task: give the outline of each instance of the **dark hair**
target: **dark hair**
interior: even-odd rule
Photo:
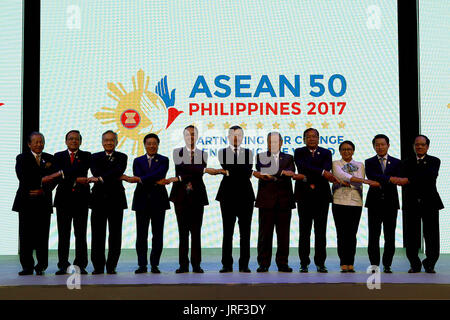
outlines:
[[[416,137],[414,140],[415,141],[418,137],[422,137],[425,138],[427,146],[431,145],[430,144],[430,141],[428,137],[424,135],[421,135],[421,134],[417,136]]]
[[[269,132],[267,136],[267,140],[269,140],[270,136],[273,135],[278,134],[279,137],[282,142],[282,137],[280,133],[275,131],[271,132]]]
[[[103,138],[106,134],[112,133],[115,137],[115,141],[118,142],[118,137],[117,133],[111,130],[109,130],[105,131],[102,135],[102,140]]]
[[[188,125],[188,126],[184,128],[183,132],[190,128],[193,128],[195,132],[196,135],[198,135],[198,129],[193,125]]]
[[[67,141],[69,134],[73,133],[77,133],[79,135],[80,139],[80,144],[82,141],[82,137],[80,131],[76,130],[70,130],[70,131],[66,133],[65,140]]]
[[[236,125],[235,125],[231,127],[230,126],[229,131],[234,130],[239,130],[243,131],[243,130],[240,126]]]
[[[305,130],[303,134],[303,139],[305,139],[306,135],[309,131],[314,131],[316,132],[318,137],[320,136],[320,135],[317,129],[313,128],[309,128]]]
[[[339,147],[339,151],[341,151],[342,147],[342,145],[347,144],[351,146],[353,150],[354,151],[355,151],[355,147],[354,143],[348,140],[345,140],[347,141],[342,141],[344,142],[340,143]]]
[[[30,143],[31,143],[32,137],[36,135],[38,135],[42,137],[44,144],[45,142],[45,138],[43,134],[37,131],[34,131],[30,133],[27,139],[27,142]]]
[[[386,143],[389,144],[389,140],[390,141],[388,137],[386,135],[382,134],[377,134],[373,139],[372,141],[372,145],[375,145],[375,140],[378,139],[385,139]]]
[[[157,140],[159,146],[160,140],[157,134],[153,133],[150,133],[148,134],[144,137],[143,142],[145,144],[147,139],[153,138]]]

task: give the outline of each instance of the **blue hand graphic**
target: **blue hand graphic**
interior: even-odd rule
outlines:
[[[177,89],[173,89],[169,96],[169,91],[167,83],[167,76],[166,76],[160,80],[155,88],[156,93],[159,95],[164,102],[167,108],[174,106],[175,102],[175,90]]]

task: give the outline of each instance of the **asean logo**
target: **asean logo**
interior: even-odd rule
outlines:
[[[179,111],[174,107],[175,101],[175,88],[169,93],[166,76],[159,81],[155,88],[155,93],[148,90],[149,82],[149,76],[145,77],[143,71],[139,70],[136,77],[132,76],[133,91],[127,92],[122,83],[107,83],[107,86],[110,91],[107,95],[117,103],[116,108],[106,107],[102,107],[103,112],[97,112],[94,116],[104,124],[116,123],[117,127],[117,132],[119,139],[118,148],[121,148],[128,139],[133,140],[132,154],[143,155],[144,151],[142,140],[146,134],[151,133],[159,134],[163,130],[168,129],[173,122],[183,111]]]

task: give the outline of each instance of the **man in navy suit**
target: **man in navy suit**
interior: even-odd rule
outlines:
[[[267,137],[268,151],[259,153],[256,158],[256,171],[252,173],[258,180],[258,190],[256,198],[255,207],[259,208],[259,221],[258,244],[257,248],[258,252],[257,260],[259,265],[257,272],[267,272],[271,263],[273,234],[274,226],[277,234],[277,249],[275,261],[279,272],[293,272],[288,264],[291,212],[295,205],[292,187],[292,178],[294,175],[295,168],[292,155],[280,152],[282,144],[282,138],[279,132],[270,132]]]
[[[390,146],[388,137],[383,134],[378,134],[372,139],[372,144],[376,154],[375,156],[365,160],[365,169],[367,178],[380,183],[380,187],[370,187],[367,195],[365,207],[368,207],[368,224],[369,230],[368,253],[370,262],[372,266],[379,266],[380,262],[380,248],[379,244],[382,224],[384,235],[384,249],[382,261],[385,273],[392,273],[391,266],[395,250],[395,233],[398,209],[400,208],[398,195],[397,186],[405,183],[405,179],[401,177],[401,161],[398,159],[389,155],[388,150]]]
[[[66,134],[65,141],[68,149],[54,154],[54,161],[56,170],[61,171],[61,175],[56,181],[58,185],[56,192],[54,204],[57,210],[58,240],[58,270],[55,275],[62,275],[67,273],[67,269],[70,265],[69,260],[70,239],[72,222],[73,220],[75,239],[75,259],[73,264],[79,267],[81,274],[87,274],[86,268],[88,263],[86,233],[87,235],[88,205],[90,194],[90,189],[87,174],[89,169],[91,158],[91,153],[79,149],[82,142],[82,138],[79,130],[71,130]]]
[[[327,220],[329,208],[329,203],[332,202],[332,197],[329,182],[335,182],[337,181],[330,171],[332,167],[332,155],[329,150],[318,146],[319,140],[319,133],[317,129],[309,128],[304,131],[303,138],[306,146],[295,150],[294,159],[299,175],[294,176],[295,184],[295,197],[298,209],[300,229],[299,244],[300,272],[308,272],[308,266],[310,263],[310,236],[313,223],[314,223],[315,241],[315,252],[314,261],[318,272],[323,273],[328,272],[325,265],[326,255],[326,236]]]
[[[52,192],[54,186],[53,180],[58,176],[54,172],[53,156],[47,153],[43,152],[45,141],[43,134],[38,132],[32,132],[28,138],[28,149],[17,156],[15,169],[19,182],[19,186],[15,198],[12,210],[19,213],[19,250],[20,260],[23,270],[19,272],[19,275],[32,275],[34,269],[37,275],[43,275],[48,265],[48,243],[50,223],[50,218],[52,211]],[[34,248],[36,251],[37,265],[34,264],[33,253]]]
[[[95,183],[92,189],[92,196],[90,205],[92,209],[91,216],[92,244],[91,242],[91,258],[94,268],[93,274],[103,274],[106,265],[107,274],[116,274],[116,268],[120,255],[121,250],[122,234],[123,210],[127,208],[127,202],[124,188],[122,183],[123,175],[127,166],[127,155],[115,150],[118,142],[117,134],[109,129],[102,136],[102,143],[104,150],[93,154],[90,169],[94,177],[89,180]],[[105,251],[106,229],[107,223],[109,228],[108,249],[108,256],[106,260],[105,256]]]
[[[404,176],[408,179],[408,183],[403,186],[404,198],[403,209],[405,213],[406,223],[406,254],[411,266],[409,273],[416,273],[421,271],[422,265],[427,273],[435,273],[434,267],[439,257],[440,249],[439,224],[439,210],[444,208],[443,204],[436,187],[436,183],[440,166],[440,159],[427,154],[430,145],[430,141],[425,135],[420,135],[415,138],[414,147],[416,155],[414,158],[407,159],[404,164]],[[423,222],[423,235],[425,242],[425,251],[426,257],[422,262],[418,256],[418,252],[421,245],[421,226]]]
[[[240,247],[239,272],[250,272],[248,265],[250,257],[250,240],[252,216],[255,197],[250,179],[252,175],[253,159],[253,153],[249,149],[241,147],[243,136],[243,131],[241,127],[237,126],[233,126],[229,128],[228,136],[230,147],[219,150],[219,160],[223,169],[225,171],[215,200],[220,201],[223,226],[222,259],[223,268],[219,272],[233,272],[233,259],[232,255],[233,241],[233,236],[236,219],[238,219],[240,234]]]
[[[132,208],[136,213],[136,227],[137,231],[136,246],[136,250],[138,258],[138,269],[134,272],[138,274],[147,272],[148,231],[150,220],[153,235],[152,240],[152,248],[150,256],[151,273],[161,273],[158,267],[163,247],[163,236],[165,215],[165,211],[170,208],[167,190],[165,186],[168,182],[165,178],[169,167],[169,159],[162,155],[158,154],[158,149],[160,141],[158,135],[151,133],[144,136],[144,146],[147,154],[135,159],[133,163],[133,177],[125,179],[129,182],[138,182],[134,194]]]
[[[168,179],[169,182],[173,182],[173,186],[171,190],[169,200],[174,203],[179,233],[179,262],[180,266],[175,273],[184,273],[189,272],[189,234],[191,234],[191,263],[194,273],[203,273],[204,271],[201,267],[201,228],[203,219],[204,207],[209,204],[205,185],[203,181],[203,174],[206,173],[215,175],[219,173],[217,169],[207,168],[207,153],[196,148],[196,144],[198,137],[198,129],[191,125],[185,128],[183,132],[186,146],[173,150],[173,157],[175,164],[175,177]]]

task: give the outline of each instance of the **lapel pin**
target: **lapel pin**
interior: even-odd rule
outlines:
[[[317,152],[318,155],[320,155],[320,152]]]
[[[390,161],[386,162],[389,164],[390,164]]]

